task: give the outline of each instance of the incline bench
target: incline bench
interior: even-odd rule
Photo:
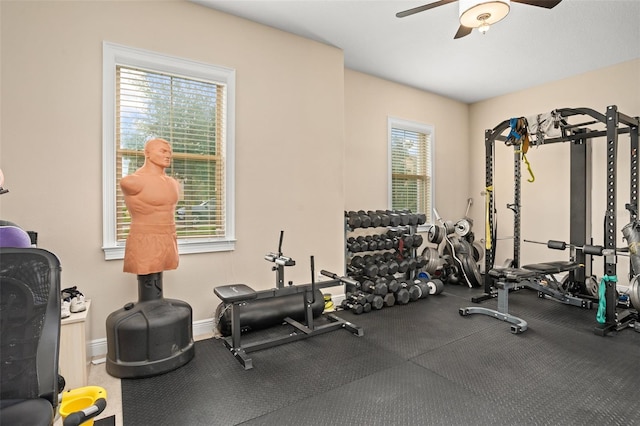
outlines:
[[[526,265],[521,268],[494,268],[489,271],[489,276],[495,279],[498,296],[498,306],[497,310],[481,307],[467,307],[459,309],[459,315],[466,316],[472,314],[481,314],[490,316],[511,323],[511,333],[518,334],[527,330],[527,322],[520,318],[508,313],[508,301],[509,291],[527,287],[538,291],[539,297],[549,296],[562,303],[589,309],[592,307],[593,302],[570,295],[561,290],[559,284],[554,275],[563,272],[570,272],[582,266],[574,262],[564,261],[555,261],[543,263]]]

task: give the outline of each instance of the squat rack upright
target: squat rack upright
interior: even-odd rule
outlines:
[[[618,137],[623,134],[630,134],[630,187],[629,202],[626,206],[633,224],[638,218],[638,143],[640,119],[619,112],[616,105],[607,106],[605,115],[589,108],[565,108],[554,110],[555,124],[560,130],[562,136],[530,140],[530,145],[538,146],[562,142],[571,142],[571,169],[570,244],[576,246],[591,244],[590,219],[590,139],[600,137],[606,137],[606,209],[604,229],[604,248],[608,254],[604,256],[604,276],[616,277],[616,244],[617,222],[616,216],[617,196],[616,188],[618,153]],[[492,238],[486,249],[484,284],[485,295],[473,301],[485,300],[496,295],[491,277],[487,274],[495,265],[495,226],[494,163],[495,140],[506,142],[509,137],[502,134],[511,127],[511,120],[505,120],[492,129],[485,130],[485,179],[487,203],[486,233]],[[616,281],[607,281],[605,290],[606,310],[604,323],[597,323],[594,333],[605,336],[610,331],[623,329],[638,319],[638,312],[627,310],[619,314],[617,308]],[[514,212],[513,255],[512,267],[520,268],[521,222],[521,153],[519,144],[514,144],[514,203],[507,206]],[[585,265],[585,269],[575,272],[581,276],[571,277],[584,283],[585,275],[590,276],[591,256],[578,251],[575,261]],[[568,124],[566,119],[573,116],[589,116],[591,120],[578,124]],[[591,130],[588,126],[600,123],[605,124],[606,130]]]

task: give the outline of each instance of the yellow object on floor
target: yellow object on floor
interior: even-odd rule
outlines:
[[[327,311],[333,311],[335,307],[333,302],[332,299],[332,295],[330,294],[324,294],[324,299],[325,305],[324,310]]]
[[[104,406],[102,407],[95,406],[96,402],[101,399],[107,400],[107,393],[104,388],[97,386],[87,386],[67,391],[62,394],[62,400],[59,407],[59,412],[63,420],[73,413],[84,411],[87,416],[92,417],[80,424],[87,426],[92,426],[94,423],[94,417],[104,410]]]

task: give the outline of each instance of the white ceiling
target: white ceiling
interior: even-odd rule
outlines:
[[[512,2],[509,15],[483,35],[474,30],[471,35],[457,40],[452,39],[458,28],[458,2],[448,4],[404,18],[396,18],[395,13],[433,1],[380,0],[190,0],[196,3],[340,48],[344,51],[345,67],[411,86],[467,103],[471,103],[630,60],[640,57],[640,0],[564,0],[552,10]]]

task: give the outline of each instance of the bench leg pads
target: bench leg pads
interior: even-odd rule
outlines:
[[[463,316],[474,314],[481,314],[493,317],[510,323],[511,325],[511,332],[515,334],[521,333],[527,330],[528,326],[526,321],[518,317],[516,317],[508,313],[503,313],[496,310],[480,307],[467,307],[459,309],[459,314]]]

